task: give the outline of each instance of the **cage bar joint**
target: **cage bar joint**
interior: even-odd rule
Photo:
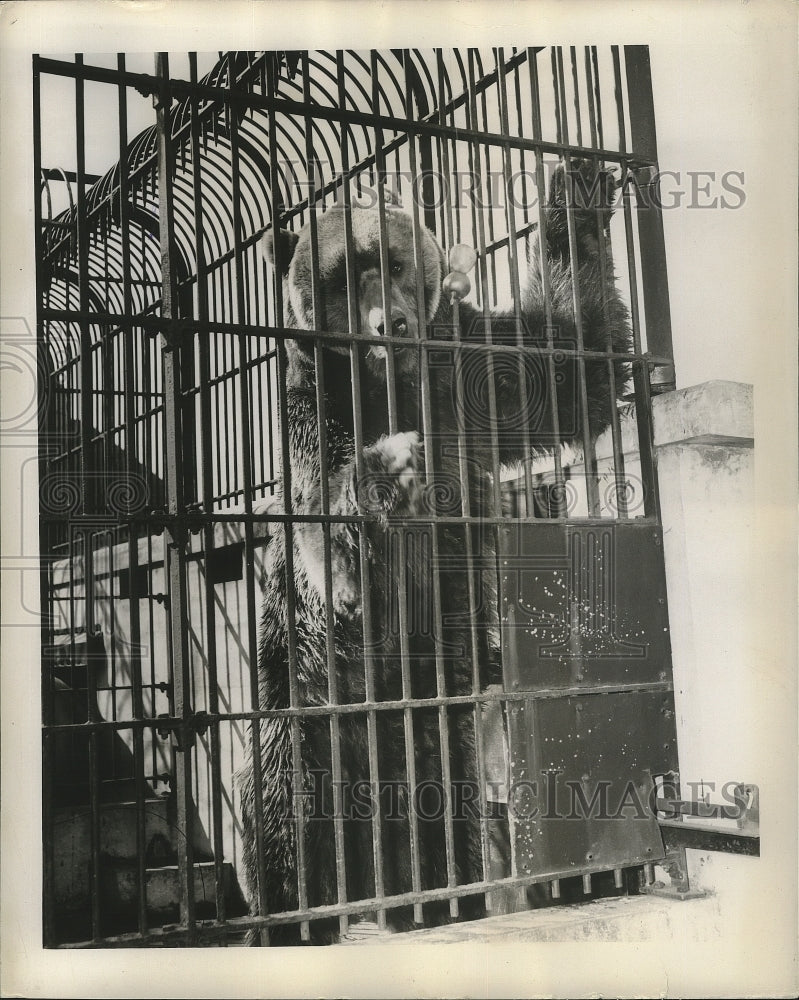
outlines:
[[[185,752],[192,749],[195,745],[197,735],[204,735],[211,720],[209,713],[204,710],[196,712],[190,709],[183,718],[176,719],[166,714],[162,714],[157,717],[163,720],[163,724],[156,730],[161,739],[170,739],[174,748],[178,752]]]

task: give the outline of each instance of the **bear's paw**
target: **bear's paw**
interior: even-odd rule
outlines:
[[[415,430],[381,437],[372,445],[364,449],[364,474],[356,486],[357,495],[364,510],[371,513],[396,514],[414,513],[420,510],[423,502],[424,478],[423,444],[420,436]]]

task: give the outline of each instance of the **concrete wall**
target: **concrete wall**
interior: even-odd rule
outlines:
[[[657,398],[654,409],[656,442],[670,616],[682,790],[684,797],[706,794],[711,801],[722,801],[726,782],[764,783],[762,736],[752,718],[760,679],[754,655],[756,619],[751,612],[753,587],[760,571],[755,543],[755,468],[753,398],[751,386],[716,380]],[[762,877],[761,859],[688,851],[691,884],[717,894],[720,909],[745,914],[753,885]]]

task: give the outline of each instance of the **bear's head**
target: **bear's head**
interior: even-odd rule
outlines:
[[[350,288],[347,278],[345,208],[336,204],[318,217],[317,224],[318,269],[316,279],[322,310],[315,327],[326,332],[349,334],[358,337],[391,336],[413,340],[419,337],[419,296],[417,288],[417,268],[412,217],[397,205],[387,204],[384,211],[388,250],[389,281],[388,318],[384,309],[380,246],[380,214],[377,207],[366,207],[354,201],[351,213],[354,283]],[[314,329],[312,272],[313,268],[311,228],[308,223],[298,234],[281,230],[276,254],[272,231],[266,232],[262,242],[262,251],[270,264],[279,266],[283,278],[285,325],[297,329]],[[425,227],[420,226],[420,250],[426,322],[432,321],[440,303],[444,264],[443,252],[434,235]],[[365,353],[371,368],[381,367],[387,350],[375,343]],[[346,344],[327,342],[330,349],[346,352]],[[350,328],[349,301],[354,305],[354,330]],[[311,342],[305,342],[305,350],[312,350]]]

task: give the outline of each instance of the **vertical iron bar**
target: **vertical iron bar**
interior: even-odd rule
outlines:
[[[190,665],[188,650],[188,611],[186,587],[186,534],[184,500],[183,456],[181,442],[180,346],[183,338],[177,319],[177,292],[174,262],[173,155],[170,108],[171,104],[168,57],[166,53],[158,53],[155,58],[155,71],[160,85],[156,99],[158,154],[158,195],[162,277],[161,317],[165,440],[165,470],[168,516],[164,538],[165,558],[168,581],[170,632],[172,648],[174,711],[181,724],[179,741],[174,755],[176,772],[178,829],[184,834],[178,855],[181,923],[187,927],[187,944],[192,945],[195,939],[195,907],[193,869],[193,818],[191,742]]]
[[[656,355],[673,358],[673,351],[665,244],[658,177],[656,172],[643,205],[640,200],[637,206],[638,229],[648,351]],[[626,45],[624,49],[627,85],[627,95],[632,151],[656,163],[658,158],[649,48],[643,45]]]
[[[363,482],[363,416],[359,366],[360,356],[356,339],[359,325],[354,246],[351,215],[352,210],[349,171],[349,127],[342,121],[341,144],[342,187],[342,205],[345,222],[345,257],[347,274],[349,331],[353,339],[349,343],[353,393],[354,453],[357,482]],[[371,603],[371,577],[369,559],[369,542],[365,523],[362,519],[359,523],[359,555],[361,582],[364,649],[365,698],[371,703],[375,696],[374,636]],[[382,818],[380,810],[376,712],[372,709],[367,711],[367,736],[371,792],[373,801],[372,836],[376,898],[383,899],[385,894],[382,846]],[[346,109],[346,81],[343,50],[336,50],[336,64],[339,108]],[[386,910],[379,908],[377,914],[378,927],[383,931],[386,927]],[[363,513],[360,498],[358,502],[359,513]]]
[[[574,102],[576,121],[576,126],[577,146],[583,146],[582,131],[582,125],[579,90],[579,79],[577,65],[576,48],[570,45],[570,55],[574,93]]]
[[[486,351],[486,358],[490,436],[491,465],[489,470],[492,478],[492,502],[491,517],[498,518],[501,514],[501,502],[499,444],[497,432],[497,411],[496,388],[494,369],[494,352]],[[482,322],[486,344],[493,344],[493,334],[487,263],[485,220],[482,212],[477,212],[478,230],[478,244],[477,248],[480,283],[483,290],[482,301]],[[468,85],[469,105],[472,129],[476,131],[478,122],[477,105],[477,83],[475,75],[475,62],[476,50],[470,48],[468,62]],[[474,165],[477,190],[482,190],[482,173],[480,167],[480,147],[476,145]],[[489,213],[489,223],[492,227],[493,208]],[[483,124],[487,125],[485,117],[485,103],[483,103]],[[487,152],[490,147],[487,145],[482,148]],[[491,163],[486,159],[487,169]],[[491,228],[489,238],[493,239]]]
[[[210,378],[209,335],[203,334],[197,337],[199,360],[200,451],[202,466],[203,549],[206,569],[204,594],[206,625],[206,649],[208,669],[208,707],[213,720],[219,712],[219,684],[217,670],[216,612],[213,585],[208,572],[209,557],[214,547],[214,525],[210,518],[213,506]],[[196,274],[196,288],[197,318],[203,323],[208,321],[208,273],[205,259],[201,164],[202,158],[197,94],[193,92],[190,99],[190,131]],[[222,807],[221,744],[220,723],[212,720],[209,733],[211,753],[211,800],[215,881],[216,920],[223,924],[226,918],[224,883],[224,849],[222,831]],[[189,53],[190,83],[197,85],[197,53]]]
[[[52,527],[40,518],[39,528],[40,554],[41,645],[42,751],[42,800],[43,872],[42,895],[43,919],[43,945],[48,948],[55,944],[55,895],[54,874],[55,870],[54,803],[54,767],[57,754],[49,727],[54,721],[54,654],[48,655],[53,646],[52,613],[54,602],[51,550]],[[44,478],[48,469],[46,439],[51,430],[56,385],[54,377],[49,374],[51,367],[45,322],[41,318],[45,303],[44,260],[41,195],[41,82],[39,56],[33,55],[32,103],[33,107],[33,176],[35,197],[34,208],[36,274],[37,352],[42,362],[39,367],[38,399],[40,403],[38,455],[40,483]],[[46,411],[41,404],[46,398],[49,402]]]
[[[584,352],[585,348],[579,277],[579,265],[573,200],[571,189],[571,155],[564,152],[564,191],[568,228],[575,328],[578,348],[578,371],[583,457],[589,516],[594,517],[599,516],[599,499],[595,452],[589,417]],[[569,145],[569,136],[562,54],[562,49],[557,49],[557,72],[563,129],[563,142]]]
[[[510,148],[503,144],[502,157],[506,207],[506,225],[508,236],[508,258],[516,335],[516,344],[520,347],[524,345],[524,332],[522,328],[521,301],[515,215],[512,199],[512,183],[510,157]],[[535,511],[530,467],[531,449],[528,421],[530,409],[524,358],[521,352],[517,352],[517,368],[519,380],[519,400],[521,407],[523,423],[523,461],[526,509],[528,517]],[[508,100],[503,48],[498,48],[495,52],[501,131],[504,136],[509,136]],[[526,901],[526,888],[520,885],[516,892],[518,908],[524,908]]]
[[[379,250],[380,254],[383,316],[386,333],[393,335],[391,304],[391,288],[388,234],[384,194],[385,190],[386,167],[383,149],[383,133],[379,123],[379,100],[377,51],[371,50],[372,109],[375,115],[374,142],[379,221]],[[412,696],[408,641],[409,635],[407,597],[407,581],[406,546],[413,536],[406,526],[401,526],[387,531],[387,546],[395,536],[398,540],[398,550],[396,587],[398,606],[398,626],[403,700],[409,700]],[[412,890],[418,893],[421,889],[421,867],[418,824],[414,798],[409,802],[409,845],[410,849]],[[395,365],[393,343],[388,343],[386,358],[386,379],[389,434],[395,434],[398,430]],[[411,706],[403,708],[403,716],[406,772],[410,788],[416,788],[416,770],[413,716]],[[414,904],[414,922],[420,925],[423,921],[422,904]],[[414,141],[409,133],[408,142]],[[394,580],[388,584],[393,588]]]
[[[93,408],[91,326],[88,314],[90,307],[90,292],[88,262],[89,238],[85,190],[85,122],[83,64],[82,54],[76,54],[75,98],[76,128],[76,220],[78,251],[80,330],[80,436],[82,512],[86,515],[94,512],[95,495],[90,488],[93,469],[91,435]],[[92,938],[98,940],[101,930],[100,883],[101,877],[100,854],[99,769],[97,729],[93,728],[89,736],[91,874]],[[80,534],[83,549],[84,617],[87,657],[87,702],[89,722],[99,721],[97,710],[95,668],[89,655],[91,633],[93,629],[93,549],[90,530],[82,530]]]
[[[618,409],[617,404],[616,363],[609,359],[607,363],[611,402],[610,409],[610,423],[612,440],[614,481],[615,485],[615,502],[618,516],[623,519],[628,515],[623,453]],[[613,280],[608,263],[608,248],[609,232],[607,238],[601,222],[601,213],[597,212],[597,238],[603,318],[606,331],[606,347],[609,353],[613,351],[613,345],[608,306],[608,296],[609,280]],[[595,90],[593,85],[595,68],[592,63],[590,49],[585,47],[585,60],[586,88],[589,116],[589,121],[593,147],[597,142],[597,116],[600,110],[595,104],[594,98]],[[597,161],[598,171],[604,170],[604,161]]]
[[[536,182],[537,194],[539,257],[545,313],[547,347],[551,350],[554,346],[554,332],[552,310],[551,278],[546,235],[547,193],[542,150],[538,149],[536,153]],[[561,440],[555,371],[553,356],[550,352],[547,356],[547,380],[552,426],[556,508],[559,515],[565,508],[565,484],[562,467]],[[530,47],[528,54],[530,73],[533,139],[542,140],[541,105],[537,58],[537,52]]]
[[[584,49],[584,58],[586,85],[586,95],[588,107],[589,121],[589,125],[591,137],[591,145],[597,147],[597,127],[595,101],[594,88],[592,87],[593,75],[593,69],[591,59],[591,49],[587,45]]]
[[[119,143],[119,222],[122,259],[122,280],[123,312],[127,320],[131,318],[132,310],[130,277],[132,272],[130,254],[130,236],[128,202],[127,105],[127,86],[121,79],[118,84]],[[145,808],[146,785],[144,774],[144,730],[137,726],[133,730],[135,789],[137,890],[137,921],[140,934],[146,934],[148,927],[146,889],[146,831]],[[138,584],[138,530],[132,521],[128,529],[128,563],[130,630],[131,639],[129,668],[131,676],[133,718],[137,720],[144,718],[141,659],[141,629]],[[124,395],[125,431],[125,447],[128,476],[134,476],[136,450],[135,433],[135,392],[136,384],[132,329],[128,327],[123,339],[125,383]],[[126,63],[124,54],[118,54],[117,67],[119,74],[125,73]]]
[[[312,266],[311,270],[312,324],[316,331],[327,329],[321,292],[316,197],[317,188],[315,167],[317,159],[313,147],[313,121],[307,110],[304,118],[305,150],[308,175],[308,222],[310,234]],[[340,719],[337,712],[330,715],[331,765],[333,792],[333,815],[336,868],[337,902],[344,904],[347,900],[346,873],[347,869],[344,833],[344,806],[342,776]],[[331,523],[326,521],[319,526],[323,540],[325,620],[325,645],[328,674],[328,700],[331,705],[339,704],[333,600]],[[320,513],[327,516],[330,512],[330,496],[327,439],[326,392],[323,342],[317,338],[314,342],[314,362],[316,386],[320,480]],[[311,106],[310,84],[311,74],[308,52],[302,52],[303,103],[307,109]],[[344,936],[349,930],[349,918],[343,914],[339,919],[339,935]]]
[[[439,710],[439,735],[444,807],[445,841],[448,887],[456,886],[454,833],[449,735],[449,723],[446,706],[440,705]],[[440,540],[435,513],[431,523],[431,541],[433,600],[433,618],[437,696],[443,697],[447,695],[443,646],[444,642],[441,591]],[[429,376],[429,356],[426,351],[423,356],[421,386],[422,416],[424,436],[425,475],[428,483],[434,482],[436,474],[434,464],[432,404],[432,395]],[[438,91],[437,96],[438,115],[441,126],[446,124],[446,96],[444,90],[445,72],[442,49],[436,49]],[[448,137],[442,136],[440,144],[441,163],[444,177],[448,184],[450,179],[448,144]],[[451,246],[452,225],[448,201],[442,200],[442,214],[445,221],[444,238]],[[452,897],[449,902],[450,914],[454,920],[459,916],[459,903],[457,897]],[[468,525],[464,528],[468,535]]]
[[[599,148],[604,148],[604,142],[601,95],[597,48],[596,46],[591,46],[591,51],[594,76],[594,97],[596,109],[597,121],[597,141]]]
[[[660,511],[657,478],[657,454],[654,447],[654,431],[652,422],[650,386],[648,364],[642,357],[642,347],[638,295],[637,271],[634,250],[633,226],[629,198],[629,183],[636,183],[625,158],[621,160],[622,174],[622,197],[630,289],[630,310],[633,333],[635,359],[632,364],[635,396],[635,406],[642,480],[644,484],[644,514],[659,519]],[[618,119],[620,153],[627,153],[623,90],[618,46],[612,46],[615,89]]]
[[[462,516],[467,519],[464,525],[464,551],[466,563],[467,598],[470,627],[469,634],[472,664],[472,695],[479,695],[482,690],[479,637],[477,633],[478,601],[482,599],[482,570],[476,570],[473,529],[468,446],[464,432],[463,422],[459,420],[457,426],[458,468]],[[473,718],[475,742],[475,762],[480,814],[481,855],[484,880],[490,876],[490,857],[482,731],[482,704],[475,702],[473,709]],[[461,405],[465,404],[462,351],[455,347],[454,358],[455,392]],[[447,185],[450,196],[446,203],[444,244],[451,249],[455,241],[451,218],[451,186]],[[452,297],[452,337],[457,344],[461,339],[461,325],[458,300]],[[468,129],[473,127],[471,120],[472,105],[467,102],[464,109]],[[449,178],[448,149],[444,144],[444,176]],[[468,145],[468,160],[471,168],[474,161],[474,147],[471,141]],[[485,893],[486,910],[491,910],[491,893]],[[439,60],[439,94],[443,93],[441,75],[443,68]],[[495,409],[495,397],[490,393]],[[483,527],[478,525],[478,531],[482,533]]]
[[[625,469],[621,429],[617,402],[616,362],[608,358],[607,366],[610,391],[610,422],[613,457],[613,467],[615,490],[614,500],[617,516],[622,519],[626,519],[628,515]],[[607,258],[606,236],[601,221],[601,214],[597,212],[597,237],[603,319],[606,331],[606,346],[609,353],[613,351],[612,333],[608,308],[607,291],[609,284],[613,279]],[[599,164],[600,170],[604,164]]]
[[[288,421],[286,356],[284,339],[280,339],[277,354],[277,380],[281,441],[281,463],[284,511],[287,516],[284,525],[289,698],[290,708],[300,707],[297,654],[296,603],[294,588],[294,556],[293,543],[291,454]],[[296,829],[298,901],[300,910],[307,907],[307,870],[303,794],[303,767],[301,749],[302,733],[298,717],[293,716],[290,723],[293,777],[292,782]],[[283,327],[284,319],[282,279],[282,265],[279,234],[283,203],[280,188],[276,117],[273,105],[269,110],[269,162],[273,212],[272,223],[274,238],[275,314],[276,324]],[[272,94],[277,90],[279,71],[277,56],[272,55],[269,83]],[[306,920],[300,923],[301,940],[310,940],[310,927]]]
[[[522,106],[521,79],[521,64],[516,64],[513,70],[514,98],[518,135],[523,136],[526,130],[526,121],[523,115]],[[525,149],[519,149],[523,217],[525,225],[529,222],[529,205],[527,195],[527,176],[525,154]],[[525,247],[529,247],[529,232],[525,236]]]
[[[89,738],[90,837],[91,849],[91,871],[90,875],[92,922],[92,936],[95,941],[100,938],[102,931],[102,911],[100,898],[102,881],[101,848],[101,831],[100,766],[97,728],[93,726]],[[97,659],[92,655],[95,635],[93,598],[94,592],[94,552],[91,530],[81,530],[80,535],[82,541],[84,572],[84,599],[86,603],[85,634],[88,723],[101,723],[97,700]]]
[[[522,347],[526,341],[524,335],[532,332],[523,330],[521,307],[520,271],[516,233],[516,225],[512,191],[511,149],[506,143],[502,148],[502,158],[506,208],[506,224],[508,236],[508,258],[517,346]],[[531,460],[531,444],[527,416],[531,411],[525,371],[525,360],[522,352],[516,352],[519,381],[519,401],[523,418],[523,465],[527,513],[533,509],[533,500],[530,464]],[[503,48],[495,50],[501,131],[504,136],[510,136],[506,75]]]
[[[416,299],[420,342],[427,338],[427,307],[425,291],[422,238],[419,205],[416,197],[412,197],[411,206],[414,247],[414,261],[416,277]],[[405,73],[405,96],[406,106],[409,110],[413,105],[414,92],[418,93],[422,86],[420,78],[410,58],[410,51],[406,49],[402,54],[402,60]],[[418,818],[416,810],[417,790],[417,777],[414,757],[412,768],[408,771],[409,787],[409,813],[418,840]],[[422,150],[417,150],[417,135],[411,130],[408,134],[408,149],[410,173],[412,177],[416,176],[419,162],[424,162]],[[420,350],[419,359],[421,380],[427,379],[428,374],[426,353]],[[423,913],[421,903],[414,906],[414,919],[417,924],[423,923]],[[411,689],[411,677],[403,675],[403,698]],[[422,97],[417,96],[417,107]],[[408,729],[406,728],[406,743],[408,739]],[[421,873],[419,869],[419,881],[421,885]]]

